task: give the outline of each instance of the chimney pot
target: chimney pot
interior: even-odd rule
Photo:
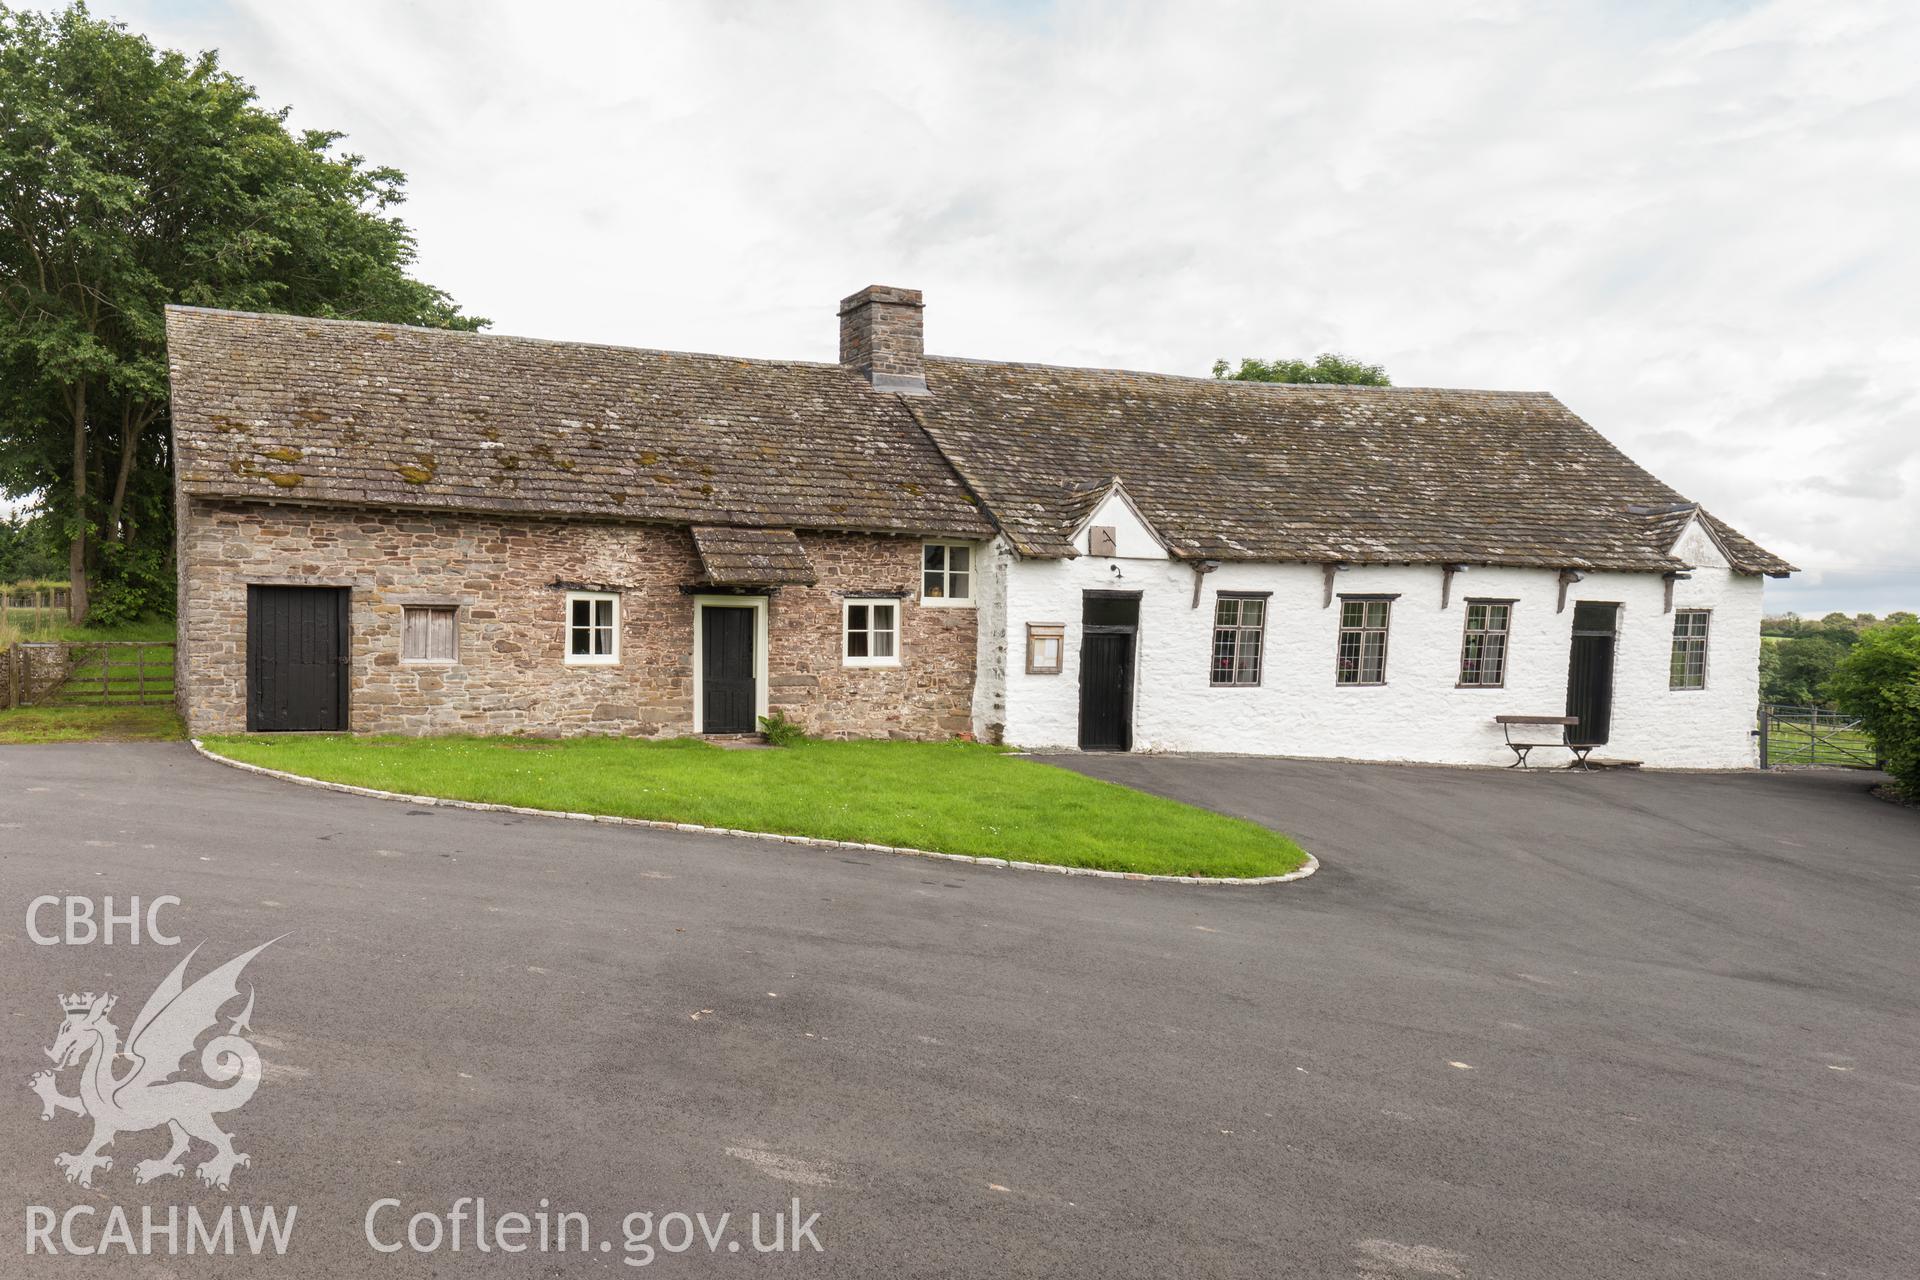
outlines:
[[[875,390],[911,394],[927,394],[924,359],[923,300],[919,290],[872,285],[846,298],[840,303],[840,363],[863,375]]]

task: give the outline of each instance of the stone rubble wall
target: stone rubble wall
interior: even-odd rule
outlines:
[[[350,723],[355,732],[671,736],[693,733],[695,600],[688,590],[701,571],[687,528],[196,500],[181,524],[180,704],[193,734],[243,732],[246,718],[247,585],[257,583],[349,587],[351,591]],[[887,535],[801,533],[801,540],[821,579],[815,586],[782,586],[768,597],[767,702],[819,737],[940,739],[966,733],[970,726],[977,630],[974,609],[918,603],[919,540]],[[902,662],[898,667],[846,667],[841,660],[843,599],[860,593],[900,594]],[[610,666],[569,666],[564,661],[565,594],[569,586],[620,593],[620,662]],[[402,610],[411,603],[455,606],[457,662],[431,665],[401,662]]]

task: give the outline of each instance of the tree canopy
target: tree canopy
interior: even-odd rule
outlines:
[[[1841,709],[1860,717],[1887,763],[1888,771],[1910,799],[1920,800],[1920,623],[1904,622],[1868,629],[1837,666],[1830,682],[1830,690]]]
[[[170,577],[170,442],[163,307],[171,303],[466,328],[482,326],[441,291],[408,275],[417,253],[412,231],[392,212],[404,199],[404,175],[337,148],[341,134],[288,128],[288,111],[262,108],[251,86],[219,66],[217,55],[158,51],[144,38],[75,4],[53,15],[0,9],[0,492],[39,495],[67,541],[75,621],[89,613],[89,587],[103,581],[102,606],[137,611]]]
[[[1791,613],[1763,619],[1760,671],[1762,701],[1770,704],[1800,706],[1831,706],[1837,697],[1834,675],[1857,645],[1879,632],[1916,623],[1916,615],[1910,611],[1893,611],[1882,620],[1869,612],[1849,615],[1835,610],[1818,619],[1807,619]]]
[[[1335,353],[1327,352],[1315,356],[1311,361],[1289,358],[1270,360],[1242,357],[1236,369],[1223,359],[1216,361],[1212,370],[1213,376],[1222,379],[1279,383],[1308,383],[1375,386],[1391,386],[1390,380],[1383,366],[1363,362]]]
[[[1844,645],[1823,635],[1810,635],[1762,645],[1760,665],[1762,700],[1770,704],[1797,706],[1825,705],[1828,701],[1827,685],[1837,664],[1847,651]]]
[[[0,588],[12,583],[52,578],[64,570],[64,549],[58,545],[57,532],[43,513],[0,513]]]

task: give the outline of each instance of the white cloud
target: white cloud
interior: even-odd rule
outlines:
[[[222,48],[227,63],[303,124],[346,130],[353,148],[409,172],[424,275],[509,332],[755,354],[832,358],[836,299],[875,280],[926,289],[930,346],[949,353],[1204,372],[1214,358],[1340,350],[1385,363],[1399,382],[1549,389],[1672,484],[1808,569],[1774,604],[1907,592],[1920,573],[1920,182],[1920,10],[1898,0],[1744,4],[1216,4],[568,5],[237,0],[226,6],[123,5],[120,15],[164,45]]]

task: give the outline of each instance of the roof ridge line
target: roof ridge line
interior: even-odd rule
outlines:
[[[977,366],[1159,378],[1205,384],[1210,386],[1272,388],[1280,394],[1297,393],[1310,389],[1391,393],[1402,392],[1448,392],[1518,398],[1543,397],[1559,401],[1554,392],[1543,390],[1480,388],[1466,386],[1398,385],[1379,386],[1369,384],[1331,383],[1277,383],[1216,377],[1212,376],[1113,366],[1078,365],[962,356],[927,354],[925,360]]]
[[[166,304],[165,311],[170,312],[273,321],[294,325],[314,324],[361,329],[401,330],[439,337],[521,343],[535,346],[581,350],[604,351],[656,356],[674,356],[773,366],[852,370],[836,361],[814,361],[791,358],[761,357],[633,345],[576,339],[559,339],[489,331],[453,329],[395,322],[312,316],[176,304]]]
[[[492,331],[456,329],[389,321],[355,319],[168,303],[165,312],[262,320],[290,324],[309,324],[368,329],[403,330],[429,336],[520,343],[553,348],[609,351],[659,356],[674,356],[784,367],[845,369],[841,362],[783,357],[752,356],[581,339],[552,338]],[[1558,400],[1551,391],[1537,390],[1428,386],[1377,386],[1365,384],[1303,383],[1266,383],[1158,370],[928,354],[925,359],[977,366],[1154,378],[1200,383],[1211,386],[1279,388],[1262,394],[1306,394],[1303,388],[1388,394],[1425,392],[1460,393],[1518,398],[1541,397]]]

